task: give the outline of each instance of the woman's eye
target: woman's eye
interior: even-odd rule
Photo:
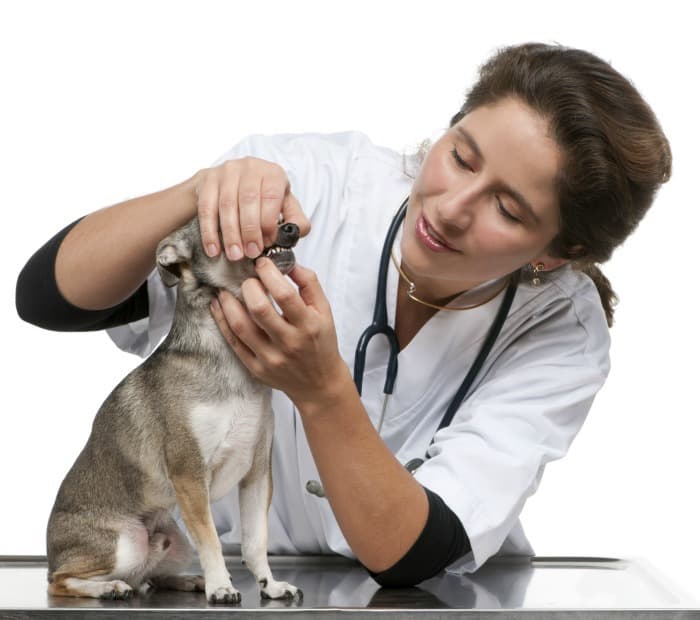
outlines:
[[[500,199],[496,197],[498,208],[501,214],[510,221],[519,222],[520,220],[509,212],[504,206]]]
[[[459,166],[466,169],[473,171],[472,167],[465,161],[461,158],[455,147],[451,151],[453,157]]]
[[[504,206],[500,199],[496,197],[498,208],[502,216],[506,218],[510,221],[519,222],[520,220],[509,212]],[[473,168],[464,160],[460,156],[455,146],[451,151],[452,156],[460,167],[467,169],[473,172]]]

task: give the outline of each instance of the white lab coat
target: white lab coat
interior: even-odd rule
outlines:
[[[518,519],[526,499],[537,490],[546,462],[565,456],[609,370],[609,334],[597,291],[588,277],[566,266],[544,276],[542,286],[520,285],[499,339],[450,426],[436,435],[430,458],[414,475],[421,484],[437,493],[462,521],[473,550],[447,568],[455,572],[474,572],[495,553],[534,554]],[[390,220],[410,190],[417,162],[373,143],[363,133],[250,135],[216,162],[250,155],[279,163],[288,174],[292,190],[312,223],[312,232],[294,249],[299,263],[315,271],[332,307],[341,356],[352,369],[357,339],[372,319],[380,252]],[[381,436],[402,463],[424,454],[447,407],[475,357],[500,304],[503,293],[489,303],[469,311],[436,313],[400,353],[395,392],[388,405]],[[275,430],[273,452],[274,491],[269,516],[269,549],[271,553],[336,553],[354,557],[340,530],[327,500],[308,494],[305,482],[319,479],[297,411],[284,393],[274,391]],[[155,271],[148,278],[150,317],[107,331],[119,348],[146,357],[169,331],[177,289],[166,289]],[[388,347],[378,336],[368,350],[362,400],[376,428],[381,408]],[[235,553],[240,543],[237,491],[213,504],[214,519],[225,549]],[[398,273],[393,266],[389,270],[387,301],[390,324],[395,316]]]

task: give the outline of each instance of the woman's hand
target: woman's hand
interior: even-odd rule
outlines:
[[[197,208],[203,245],[208,255],[213,257],[219,254],[220,244],[218,231],[221,230],[226,255],[229,260],[238,260],[246,256],[254,258],[260,255],[263,248],[273,245],[276,239],[280,212],[286,222],[292,222],[298,225],[302,237],[310,232],[310,223],[304,214],[299,203],[290,190],[290,185],[285,171],[277,164],[253,157],[245,157],[237,160],[229,160],[216,167],[201,170],[195,175],[196,183]]]
[[[246,308],[228,291],[221,291],[212,305],[213,315],[220,330],[235,352],[253,375],[267,385],[285,392],[298,407],[311,400],[332,402],[335,393],[346,379],[352,381],[347,367],[339,354],[335,329],[330,306],[314,272],[298,265],[288,274],[298,287],[299,291],[281,274],[272,261],[266,258],[258,258],[255,266],[259,279],[250,278],[243,283],[242,292]],[[282,316],[277,312],[266,295],[268,291],[282,311]]]

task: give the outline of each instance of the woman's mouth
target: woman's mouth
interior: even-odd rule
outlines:
[[[424,246],[434,252],[453,252],[457,251],[449,246],[446,242],[430,225],[424,217],[421,214],[417,219],[415,229],[418,239],[422,242]]]

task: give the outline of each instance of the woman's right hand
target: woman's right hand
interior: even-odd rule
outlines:
[[[240,159],[229,160],[216,167],[201,170],[196,175],[197,208],[203,245],[209,257],[217,256],[221,250],[218,231],[221,230],[226,255],[229,260],[238,260],[244,257],[254,258],[260,255],[264,247],[273,245],[277,236],[277,227],[281,213],[285,222],[292,222],[298,225],[302,238],[310,231],[311,226],[296,198],[291,194],[289,181],[285,172],[278,164],[253,157],[245,157]]]

